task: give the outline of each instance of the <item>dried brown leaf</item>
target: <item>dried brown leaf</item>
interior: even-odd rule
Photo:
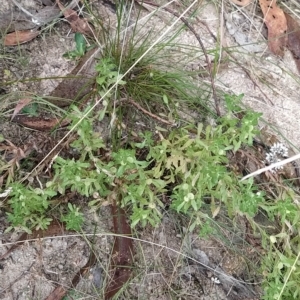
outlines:
[[[268,29],[268,45],[271,52],[276,55],[283,56],[285,47],[287,42],[287,38],[286,34],[287,30],[287,23],[286,18],[284,13],[276,4],[276,0],[258,0],[261,7],[262,11],[264,15],[264,21]]]
[[[17,31],[10,33],[5,36],[4,43],[5,46],[13,46],[28,42],[29,41],[35,38],[39,33],[39,31],[25,30],[23,31]]]
[[[37,130],[42,131],[49,131],[53,129],[57,126],[63,127],[69,124],[71,120],[66,119],[62,120],[62,121],[56,118],[49,119],[45,119],[38,117],[31,117],[23,115],[19,115],[21,116],[16,116],[13,121],[26,127]]]
[[[6,139],[3,143],[0,143],[0,151],[4,151],[3,155],[2,153],[2,159],[7,162],[2,170],[6,169],[9,173],[13,175],[14,173],[14,169],[15,167],[20,168],[19,161],[25,158],[26,158],[28,153],[25,153],[23,149],[16,146],[13,143]],[[2,176],[7,177],[7,173]]]
[[[76,12],[76,11],[73,10],[69,8],[65,8],[60,2],[59,0],[56,0],[56,2],[63,13],[65,18],[70,23],[71,27],[74,32],[78,32],[88,36],[93,36],[94,34],[91,28],[91,27],[85,18],[80,18]]]
[[[286,12],[285,14],[287,22],[288,32],[287,30],[288,36],[287,47],[291,52],[295,61],[299,74],[300,72],[300,27],[297,21],[289,15]]]
[[[24,99],[20,99],[17,104],[14,110],[13,114],[11,118],[12,121],[16,115],[26,106],[33,100],[30,98],[22,98]]]

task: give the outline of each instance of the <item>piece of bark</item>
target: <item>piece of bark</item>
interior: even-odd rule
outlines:
[[[130,237],[132,236],[131,228],[127,222],[127,217],[125,211],[118,205],[115,203],[111,205],[112,211],[113,221],[114,227],[114,231],[116,235],[109,270],[110,280],[107,286],[106,286],[104,299],[110,299],[126,284],[130,277],[132,272],[133,254],[133,241]]]
[[[85,96],[90,93],[92,89],[95,82],[96,71],[95,69],[96,61],[95,59],[99,57],[100,53],[100,48],[94,48],[86,53],[82,58],[78,64],[49,95],[48,101],[60,107],[65,107],[69,105],[74,102],[79,102]]]

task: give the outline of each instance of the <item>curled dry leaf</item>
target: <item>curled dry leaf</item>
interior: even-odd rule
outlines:
[[[5,36],[4,43],[5,46],[13,46],[25,43],[35,38],[39,33],[39,31],[27,30],[23,30],[25,31],[17,31],[10,33]]]
[[[4,150],[4,154],[2,156],[3,159],[7,161],[7,164],[11,166],[16,166],[17,168],[21,167],[19,165],[19,161],[27,156],[27,152],[21,148],[16,146],[10,141],[6,139],[4,142],[0,144],[0,152]]]
[[[69,290],[61,285],[60,285],[56,287],[46,299],[47,300],[58,300],[63,299],[66,294],[68,291]]]
[[[276,4],[276,0],[258,0],[261,7],[262,11],[264,15],[264,21],[268,29],[268,45],[270,50],[273,54],[278,55],[282,57],[284,53],[284,47],[286,46],[287,40],[286,31],[287,33],[287,23],[286,18],[284,13]]]
[[[59,0],[56,0],[56,2],[63,13],[66,20],[70,23],[71,27],[74,32],[79,32],[88,36],[94,36],[94,34],[88,22],[84,18],[80,18],[76,12],[76,11],[73,10],[69,8],[65,8],[60,2]]]
[[[24,115],[19,115],[21,116],[17,116],[14,118],[14,122],[15,122],[29,128],[41,131],[50,131],[56,127],[57,126],[62,127],[67,126],[70,122],[71,121],[67,119],[61,120],[54,118],[49,119],[45,119],[38,117],[31,117]]]

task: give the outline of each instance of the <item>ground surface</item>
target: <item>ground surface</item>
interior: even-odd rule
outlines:
[[[242,257],[249,249],[243,246],[240,255],[229,251],[227,245],[215,240],[204,241],[195,235],[189,235],[172,223],[172,215],[165,214],[162,225],[155,229],[146,229],[138,234],[139,238],[149,242],[135,241],[135,247],[137,255],[135,263],[138,276],[131,283],[124,296],[118,299],[241,299],[238,293],[248,295],[248,299],[259,299],[260,290],[246,285],[239,285],[236,280],[245,278],[249,262]],[[250,49],[242,45],[256,43],[257,39],[263,40],[263,30],[257,32],[256,28],[263,28],[261,16],[255,6],[244,8],[234,6],[225,0],[222,4],[221,16],[215,5],[204,3],[193,23],[208,48],[216,43],[198,20],[205,21],[215,35],[222,27],[221,46],[231,47],[233,56],[228,63],[219,62],[216,85],[223,90],[231,93],[244,94],[244,103],[264,114],[264,120],[282,133],[295,147],[300,147],[300,134],[298,122],[300,118],[299,101],[299,76],[290,54],[286,52],[283,60],[270,54],[264,42]],[[109,207],[104,207],[97,213],[86,213],[87,221],[85,226],[87,237],[59,234],[55,236],[24,243],[0,263],[0,299],[46,299],[58,283],[69,287],[72,279],[78,270],[86,264],[90,253],[89,243],[93,243],[97,254],[97,264],[85,274],[76,288],[66,299],[103,299],[102,282],[104,281],[113,241],[112,236],[106,235],[112,229]],[[60,20],[53,27],[34,40],[18,47],[7,47],[7,53],[16,57],[16,61],[11,64],[7,61],[1,63],[0,76],[3,82],[18,79],[40,78],[65,75],[74,67],[74,63],[61,57],[66,51],[74,49],[74,34],[69,31],[69,26]],[[3,118],[0,122],[0,130],[4,137],[19,146],[30,138],[35,144],[39,140],[45,140],[45,136],[41,133],[31,131]],[[42,95],[48,95],[57,84],[57,80],[18,82],[9,87],[5,86],[5,93],[16,91],[28,91]],[[3,234],[7,226],[4,213],[0,211],[0,234],[0,255],[5,253],[11,243],[17,239],[17,235]],[[42,7],[40,1],[25,0],[19,2],[27,9],[32,12]],[[180,39],[185,43],[191,45],[197,44],[192,34],[187,31]],[[184,255],[210,266],[211,270],[200,267],[182,255]],[[13,11],[17,10],[10,1],[3,1],[3,12],[10,7]],[[163,14],[152,22],[154,27],[168,17]],[[98,5],[111,17],[112,12],[99,1]],[[237,231],[235,238],[229,235],[228,240],[235,240],[235,247],[239,247]],[[216,276],[223,277],[223,284],[214,283]],[[256,255],[248,255],[248,259],[256,259]],[[199,79],[210,82],[207,77]],[[191,64],[198,64],[191,59]]]

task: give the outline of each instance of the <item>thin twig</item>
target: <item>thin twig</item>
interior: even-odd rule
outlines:
[[[258,88],[262,95],[274,106],[274,105],[273,101],[269,98],[261,88],[252,77],[250,73],[238,60],[226,47],[222,45],[222,49],[226,52],[226,54],[230,56],[241,69],[245,72],[248,77],[252,82],[254,86]],[[202,20],[199,18],[197,18],[197,21],[203,25],[207,30],[216,43],[218,40],[216,36],[210,29],[206,22]]]
[[[32,14],[20,5],[21,4],[14,0],[11,1],[22,11],[27,15],[31,17],[33,21],[37,21],[39,23],[41,20],[37,18]]]
[[[166,11],[180,19],[188,28],[194,35],[199,43],[205,57],[205,58],[208,68],[211,84],[212,89],[213,97],[215,104],[216,112],[218,116],[221,116],[221,114],[219,106],[219,100],[217,96],[212,69],[212,65],[207,53],[207,52],[201,39],[199,35],[196,31],[189,23],[186,18],[185,18],[181,16],[177,13],[167,7],[163,7],[162,9],[166,10]],[[147,1],[143,1],[141,2],[137,0],[135,0],[139,5],[146,4],[161,8],[160,7],[160,5],[152,2]]]
[[[148,111],[141,106],[133,100],[131,99],[123,99],[119,101],[119,103],[122,102],[129,103],[136,107],[136,108],[140,110],[144,113],[152,118],[153,118],[163,123],[168,125],[175,126],[176,124],[161,118],[154,114]]]

